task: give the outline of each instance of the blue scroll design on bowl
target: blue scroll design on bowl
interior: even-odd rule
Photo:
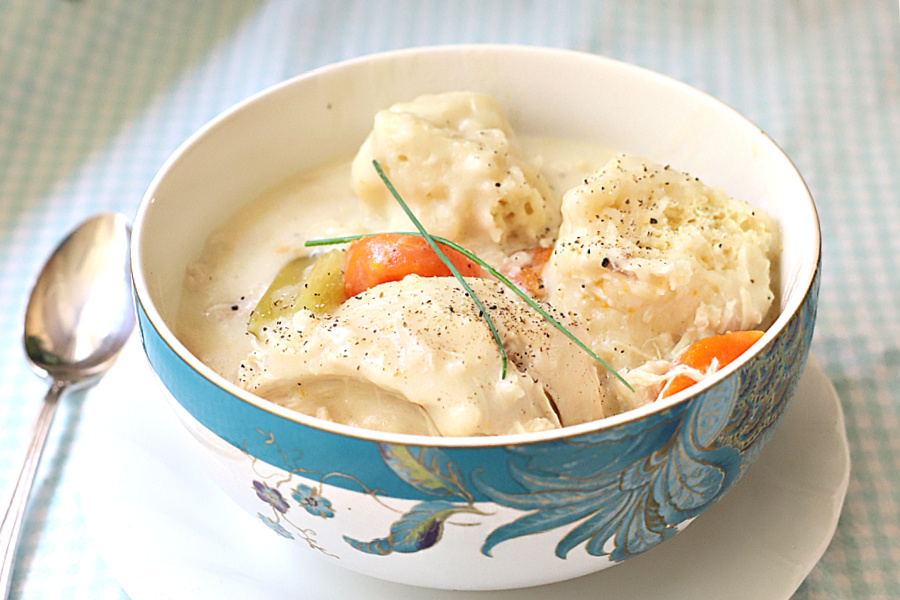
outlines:
[[[562,559],[575,547],[584,544],[589,555],[608,555],[612,561],[620,561],[645,551],[667,539],[677,531],[677,525],[703,511],[734,483],[740,474],[741,454],[732,447],[704,447],[699,441],[727,422],[736,396],[735,381],[727,380],[681,411],[675,411],[652,427],[640,421],[625,424],[612,438],[608,430],[553,444],[529,445],[510,448],[509,475],[524,489],[525,493],[509,493],[496,489],[481,479],[478,471],[472,474],[473,485],[497,504],[526,511],[525,515],[490,532],[481,550],[488,556],[495,546],[510,539],[571,525],[556,547],[555,554]]]

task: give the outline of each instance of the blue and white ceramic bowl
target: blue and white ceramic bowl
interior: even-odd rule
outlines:
[[[133,228],[133,269],[144,348],[165,392],[195,443],[197,457],[226,493],[273,533],[310,549],[310,553],[375,577],[422,586],[453,589],[500,589],[554,582],[600,570],[651,549],[677,533],[729,491],[761,452],[793,395],[808,352],[815,318],[819,275],[820,234],[814,205],[804,182],[788,158],[763,132],[722,103],[688,86],[637,67],[591,55],[559,50],[504,46],[457,46],[401,51],[354,60],[307,73],[258,94],[215,119],[185,143],[163,167],[144,197]],[[779,271],[781,314],[754,350],[722,370],[717,377],[658,403],[602,421],[549,432],[498,437],[449,439],[378,433],[338,425],[291,412],[233,386],[189,353],[172,331],[186,265],[197,255],[206,237],[231,212],[277,182],[333,158],[352,155],[368,133],[376,110],[421,94],[466,88],[491,93],[503,103],[515,129],[524,134],[584,140],[671,164],[770,212],[782,225],[783,249]]]

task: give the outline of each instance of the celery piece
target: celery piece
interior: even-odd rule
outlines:
[[[344,301],[342,265],[344,252],[340,250],[333,250],[317,258],[306,256],[296,258],[287,263],[278,273],[251,313],[247,331],[259,338],[266,327],[272,327],[277,321],[288,318],[301,309],[308,309],[318,316],[332,311]]]
[[[344,250],[332,250],[319,258],[313,265],[308,274],[298,297],[298,305],[309,310],[318,315],[326,314],[333,311],[344,302],[343,266]]]

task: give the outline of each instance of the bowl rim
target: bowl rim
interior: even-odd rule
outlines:
[[[585,51],[518,44],[475,43],[420,46],[368,54],[324,65],[273,84],[237,102],[214,117],[188,137],[166,160],[155,174],[141,200],[134,220],[131,244],[131,271],[136,304],[164,345],[196,374],[225,393],[277,417],[324,432],[380,443],[441,448],[472,448],[516,446],[557,441],[616,428],[656,414],[662,414],[691,400],[732,375],[770,346],[804,306],[821,269],[821,225],[816,206],[808,186],[793,161],[771,137],[735,109],[712,95],[670,76],[641,66]],[[167,325],[154,304],[142,266],[141,246],[146,215],[155,201],[155,193],[167,175],[198,141],[244,108],[284,89],[334,70],[347,69],[363,63],[394,60],[412,55],[468,52],[472,51],[545,54],[603,63],[612,68],[625,70],[675,88],[681,93],[692,94],[728,113],[739,122],[757,131],[761,138],[786,164],[805,190],[805,196],[792,201],[806,203],[814,220],[815,248],[810,265],[804,264],[799,274],[797,289],[759,340],[746,352],[712,376],[671,396],[610,417],[551,430],[501,435],[451,437],[382,432],[324,420],[286,408],[241,388],[214,371],[188,350]]]

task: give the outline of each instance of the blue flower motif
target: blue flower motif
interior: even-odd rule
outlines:
[[[285,538],[290,539],[294,539],[293,535],[289,532],[279,523],[275,521],[269,517],[260,513],[258,513],[259,518],[271,529],[279,535]]]
[[[327,499],[314,493],[313,489],[306,485],[298,484],[292,496],[306,511],[315,516],[320,516],[324,518],[330,518],[334,516],[334,512],[331,506],[331,502]]]
[[[254,480],[253,485],[259,498],[270,505],[276,510],[284,514],[288,510],[289,505],[284,499],[280,492],[276,489],[268,486],[261,482]]]

